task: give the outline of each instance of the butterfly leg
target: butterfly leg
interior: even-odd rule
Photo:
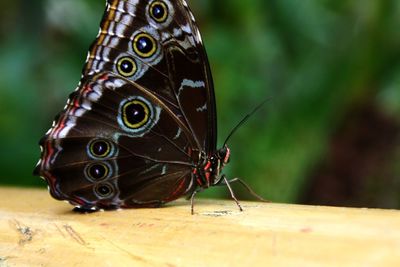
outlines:
[[[269,200],[267,200],[262,197],[252,190],[251,187],[242,180],[239,178],[234,178],[230,180],[229,179],[229,183],[239,182],[249,193],[259,200],[263,202],[272,202]],[[219,185],[227,185],[225,181],[225,180]]]
[[[204,190],[201,186],[200,188],[198,188],[195,190],[193,192],[190,197],[191,207],[191,214],[194,215],[194,199],[197,193],[198,193]]]
[[[239,202],[234,194],[234,193],[230,185],[230,180],[229,182],[225,175],[221,176],[223,177],[223,184],[227,186],[229,191],[230,191],[231,197],[236,203],[239,208],[240,211],[244,211],[243,210]]]

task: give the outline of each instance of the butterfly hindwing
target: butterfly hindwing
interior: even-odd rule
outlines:
[[[134,86],[131,82],[109,73],[101,73],[83,83],[80,90],[72,94],[68,102],[66,110],[60,113],[55,124],[46,137],[42,140],[41,145],[44,149],[40,172],[49,182],[52,195],[59,199],[67,199],[78,205],[88,207],[114,207],[127,205],[125,201],[132,203],[159,203],[172,196],[176,190],[188,191],[187,186],[191,184],[191,158],[188,152],[194,141],[185,125],[163,104],[155,98],[150,92]],[[172,182],[163,184],[165,193],[157,196],[153,195],[137,194],[165,177],[168,182],[173,175],[180,176]],[[179,188],[179,181],[186,179],[185,187]]]

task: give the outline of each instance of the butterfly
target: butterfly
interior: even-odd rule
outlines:
[[[239,179],[229,180],[220,172],[229,161],[230,151],[226,144],[220,149],[216,148],[217,129],[215,96],[210,68],[199,30],[192,13],[184,0],[108,0],[97,38],[90,48],[78,87],[70,96],[63,111],[57,115],[51,128],[40,141],[42,154],[33,174],[43,177],[48,184],[50,193],[55,199],[66,200],[82,211],[125,208],[156,207],[184,196],[190,197],[193,214],[193,200],[196,193],[211,186],[227,185],[241,211],[241,207],[228,183]]]

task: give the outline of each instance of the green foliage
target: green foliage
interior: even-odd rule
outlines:
[[[395,0],[381,1],[251,0],[209,0],[197,1],[191,0],[192,8],[202,31],[213,73],[217,98],[220,145],[239,120],[265,98],[270,98],[265,107],[250,119],[231,140],[232,160],[226,171],[229,177],[241,177],[263,196],[274,201],[293,202],[298,199],[308,181],[309,174],[326,152],[330,137],[350,107],[367,99],[375,103],[386,114],[400,119],[400,33],[397,29],[400,24],[400,2]],[[19,185],[44,185],[40,180],[31,176],[31,172],[39,156],[38,140],[48,129],[55,114],[62,109],[69,93],[76,87],[89,45],[96,36],[103,9],[103,2],[91,0],[63,0],[29,1],[17,0],[4,3],[0,15],[2,21],[0,31],[0,139],[2,151],[0,155],[0,183]],[[226,190],[209,190],[206,195],[221,196],[226,195]],[[242,191],[243,196],[248,198],[248,193]]]

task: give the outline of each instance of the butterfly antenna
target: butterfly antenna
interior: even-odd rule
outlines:
[[[223,146],[225,147],[229,140],[233,135],[243,124],[247,122],[249,118],[257,112],[260,108],[264,106],[264,104],[270,100],[271,98],[269,97],[263,101],[258,105],[249,113],[234,127],[225,140]]]

